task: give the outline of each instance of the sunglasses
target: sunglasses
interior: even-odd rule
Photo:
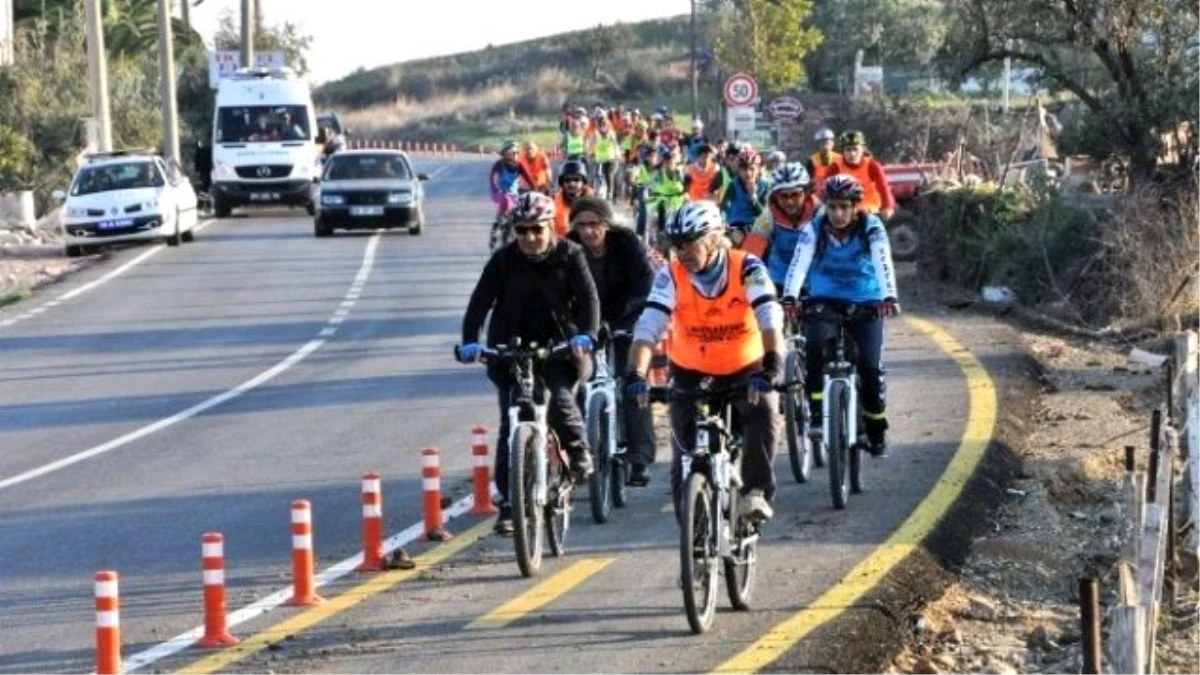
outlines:
[[[531,235],[540,236],[547,229],[545,225],[539,224],[533,225],[516,225],[513,229],[516,235],[521,236]]]
[[[826,208],[830,211],[852,211],[854,208],[854,204],[846,202],[831,202],[826,204]]]

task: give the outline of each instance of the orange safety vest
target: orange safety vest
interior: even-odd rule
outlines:
[[[529,187],[536,190],[549,185],[550,173],[550,168],[549,161],[544,151],[538,150],[534,157],[530,158],[529,156],[522,152],[517,161],[524,166],[536,183]]]
[[[554,194],[555,208],[554,228],[556,233],[559,237],[565,237],[568,233],[570,229],[570,223],[569,214],[571,206],[566,203],[564,191],[560,189]],[[594,196],[594,190],[590,187],[585,187],[580,196]]]
[[[860,207],[870,213],[875,214],[879,212],[882,206],[882,196],[870,175],[869,168],[871,159],[865,158],[856,166],[851,166],[846,163],[843,158],[839,157],[833,166],[833,173],[849,175],[857,179],[863,187],[864,193]]]
[[[710,375],[730,375],[745,369],[762,359],[764,350],[754,311],[746,297],[745,286],[742,277],[746,252],[738,250],[728,250],[728,281],[725,291],[716,298],[706,298],[695,289],[686,270],[676,258],[670,262],[676,293],[675,307],[671,315],[670,332],[671,338],[669,355],[672,362],[683,368]]]
[[[688,192],[689,197],[692,201],[709,200],[715,199],[711,192],[712,183],[718,172],[718,168],[715,162],[710,162],[708,171],[702,170],[694,164],[688,165],[687,172],[691,179]]]
[[[812,154],[810,158],[813,166],[814,172],[811,178],[816,191],[819,192],[823,189],[824,180],[830,176],[834,165],[841,161],[841,154],[834,152],[830,152],[830,160],[827,165],[823,162],[821,153],[819,151]]]

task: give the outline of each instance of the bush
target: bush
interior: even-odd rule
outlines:
[[[627,98],[647,97],[659,94],[660,77],[653,69],[641,66],[631,68],[627,71],[623,80],[622,93]]]
[[[36,148],[28,138],[16,131],[6,126],[0,125],[0,192],[18,191],[28,189],[32,186],[35,162]]]

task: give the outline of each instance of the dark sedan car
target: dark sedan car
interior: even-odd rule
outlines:
[[[329,236],[337,229],[364,229],[406,227],[411,235],[421,235],[424,220],[422,181],[429,180],[427,175],[414,173],[408,158],[403,152],[386,150],[350,150],[335,153],[327,159],[318,189],[314,229],[317,237]]]

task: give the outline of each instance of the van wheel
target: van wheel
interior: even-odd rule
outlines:
[[[195,238],[194,227],[193,228],[185,231],[181,235],[181,240],[184,242],[193,242]]]
[[[173,233],[167,236],[166,243],[170,246],[175,247],[180,245],[182,242],[182,235],[180,231],[180,218],[178,210],[175,215],[174,223],[175,225]]]
[[[218,196],[214,194],[212,197],[212,205],[213,213],[216,218],[229,218],[232,209],[231,206]]]
[[[67,245],[65,248],[66,257],[75,258],[83,256],[85,251],[83,246],[77,245]]]

